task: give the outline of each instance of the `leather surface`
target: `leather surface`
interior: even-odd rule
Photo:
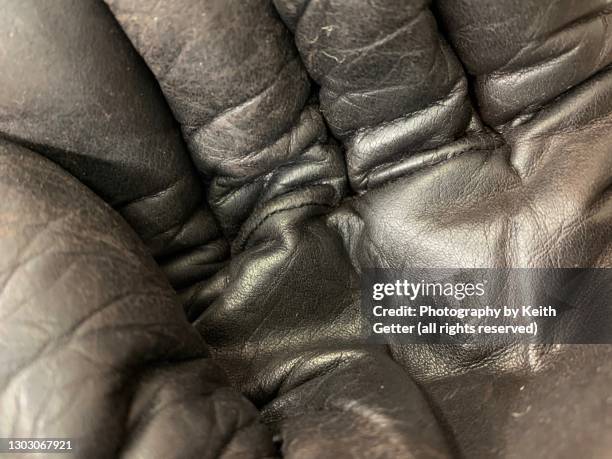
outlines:
[[[200,279],[215,271],[228,255],[227,243],[221,238],[216,222],[205,202],[201,182],[187,154],[178,127],[169,110],[157,83],[102,2],[77,0],[60,2],[31,0],[20,2],[2,0],[0,26],[3,33],[0,56],[0,65],[3,69],[0,93],[0,131],[3,137],[35,150],[61,165],[121,212],[165,268],[173,285],[180,286],[195,276]]]
[[[166,279],[133,231],[100,199],[53,163],[30,151],[3,141],[0,145],[0,244],[1,258],[0,335],[0,437],[66,437],[74,439],[73,457],[262,457],[273,453],[271,441],[253,406],[229,386],[221,370],[208,358],[205,344],[186,319]]]
[[[98,1],[7,1],[0,28],[7,37],[0,46],[0,136],[54,160],[117,209],[145,243],[176,290],[192,329],[176,310],[156,337],[130,334],[132,346],[176,351],[164,360],[200,359],[201,336],[232,385],[257,405],[281,456],[300,458],[353,457],[506,457],[609,457],[612,446],[612,348],[603,345],[469,346],[366,344],[361,335],[359,277],[366,268],[489,267],[612,267],[612,33],[608,26],[610,4],[604,1],[476,0],[446,1],[240,0],[186,1],[107,0],[108,8]],[[172,424],[172,432],[203,443],[171,442],[192,458],[228,433],[195,433],[197,423],[212,422],[208,406],[189,405],[186,426]],[[136,267],[125,260],[95,284],[130,291],[156,266],[142,253]],[[185,369],[180,363],[152,375],[189,396],[219,371]],[[27,211],[31,201],[88,210],[102,205],[70,199],[74,180],[65,189],[18,204]],[[107,209],[108,216],[62,233],[44,246],[73,247],[75,238],[118,219]],[[255,457],[272,453],[265,432],[252,426],[236,442]],[[28,168],[35,155],[11,144],[4,167]],[[150,404],[157,394],[125,377],[125,390],[138,392],[134,407]],[[177,303],[170,291],[157,280],[150,301]],[[112,415],[104,399],[95,406],[95,422]],[[175,436],[151,429],[156,450]],[[46,267],[23,278],[42,283],[53,269]],[[253,409],[237,397],[238,412],[252,423]],[[66,281],[62,295],[80,295],[79,283]],[[102,383],[92,386],[87,403],[109,390]],[[19,190],[40,190],[35,173]],[[130,268],[130,283],[114,277],[114,270]],[[117,234],[115,244],[133,244],[134,235]],[[23,398],[36,397],[46,388],[35,383]],[[0,175],[10,185],[18,173],[11,170]],[[104,261],[94,261],[91,270],[105,274]],[[10,407],[28,418],[36,409]],[[134,313],[133,320],[150,319],[156,315]],[[14,329],[3,325],[0,343]],[[75,362],[72,370],[78,374],[86,363]],[[17,285],[17,294],[24,295],[30,288]],[[113,348],[103,341],[94,350]],[[33,238],[20,232],[19,242]]]

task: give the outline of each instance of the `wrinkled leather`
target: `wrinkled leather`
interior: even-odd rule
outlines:
[[[156,82],[102,2],[74,0],[61,2],[30,0],[18,2],[7,0],[2,2],[0,24],[3,34],[0,56],[0,65],[3,69],[0,93],[0,131],[5,138],[31,148],[55,161],[90,187],[120,212],[145,242],[164,268],[175,287],[190,282],[192,277],[200,279],[217,270],[228,256],[228,248],[205,201],[201,182],[187,155],[180,133]]]
[[[133,231],[100,199],[57,166],[33,152],[4,141],[0,143],[0,243],[1,259],[0,386],[0,433],[2,437],[74,438],[74,457],[258,457],[273,453],[272,445],[254,407],[229,386],[221,370],[208,358],[205,343],[187,321],[166,279]]]
[[[187,314],[233,385],[258,406],[283,455],[290,457],[608,457],[612,442],[610,346],[561,346],[463,347],[364,343],[361,334],[359,275],[370,267],[612,267],[612,138],[610,134],[612,98],[610,7],[605,1],[401,1],[282,0],[151,2],[143,0],[106,0],[112,15],[100,3],[67,1],[61,9],[49,2],[11,2],[0,26],[11,33],[1,49],[0,134],[59,163],[119,210],[149,247],[177,291]],[[254,454],[269,454],[260,431],[246,438]],[[194,416],[210,416],[206,409],[193,407]]]

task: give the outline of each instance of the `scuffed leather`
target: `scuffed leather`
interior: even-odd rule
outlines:
[[[73,438],[73,457],[138,457],[142,458],[195,457],[262,457],[273,454],[271,441],[254,407],[228,386],[224,375],[208,356],[203,340],[189,324],[165,278],[132,230],[101,200],[57,166],[29,150],[4,142],[0,142],[0,269],[0,413],[0,437]]]
[[[204,199],[201,182],[186,152],[178,127],[169,110],[157,83],[103,3],[95,0],[27,1],[2,0],[0,22],[3,38],[0,44],[0,65],[3,69],[0,90],[0,135],[49,157],[89,186],[122,214],[148,246],[165,270],[173,285],[178,288],[216,272],[228,257],[228,248]]]
[[[59,90],[32,79],[25,60],[5,77],[10,85],[0,100],[0,133],[56,160],[119,209],[143,239],[142,222],[186,222],[195,207],[204,216],[189,228],[213,228],[182,246],[189,250],[155,252],[182,300],[188,316],[235,387],[259,407],[284,457],[375,457],[608,457],[612,442],[612,371],[609,346],[543,346],[481,347],[366,344],[361,335],[359,275],[369,267],[612,267],[612,80],[608,1],[452,1],[238,0],[184,1],[106,0],[125,36],[100,4],[48,11],[66,24],[96,23],[101,41],[70,40],[71,47],[54,40],[67,57],[48,61],[69,73],[76,66],[104,88],[113,87],[112,75],[120,89],[145,87],[150,93],[133,92],[148,117],[129,117],[134,104],[111,98],[111,125],[126,131],[122,141],[149,139],[168,125],[152,150],[119,144],[116,138],[94,130],[100,117],[91,89],[84,92],[83,118],[92,124],[64,126],[45,115],[30,119],[43,108],[71,117],[55,94],[74,94],[75,77],[57,80]],[[126,211],[105,187],[105,178],[89,179],[88,158],[116,165],[116,185],[151,184],[128,166],[149,167],[151,150],[168,162],[146,170],[155,179],[187,177],[188,187],[145,202],[135,214]],[[24,34],[38,29],[41,3],[12,3],[13,15],[3,26]],[[202,271],[192,254],[204,252],[214,238],[231,247],[231,259]],[[37,47],[18,40],[1,45],[0,61],[13,63],[20,52],[26,56]],[[185,149],[161,93],[180,127]],[[14,94],[26,94],[25,104],[15,102]],[[71,162],[62,159],[71,151],[79,152]],[[77,66],[85,54],[92,64]],[[203,182],[208,205],[201,203]],[[46,62],[42,51],[33,62]]]
[[[310,101],[311,86],[288,31],[278,19],[271,3],[266,1],[242,2],[208,2],[205,6],[194,0],[181,3],[152,3],[145,0],[107,2],[156,76],[181,127],[196,166],[211,178],[208,200],[228,236],[233,238],[255,207],[302,188],[317,186],[329,190],[333,195],[321,199],[332,204],[337,203],[343,192],[345,179],[342,157],[332,141],[328,141],[326,128],[315,103]]]

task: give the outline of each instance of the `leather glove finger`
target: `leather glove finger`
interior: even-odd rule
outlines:
[[[51,2],[3,0],[0,27],[3,37],[0,48],[0,135],[44,155],[59,164],[92,189],[120,212],[144,241],[165,270],[173,286],[178,288],[191,282],[191,277],[204,278],[217,271],[228,255],[228,248],[204,199],[202,186],[186,151],[178,128],[155,79],[103,3],[92,0],[63,0]]]
[[[1,140],[0,149],[0,295],[0,437],[72,438],[73,451],[63,451],[72,457],[137,457],[158,458],[181,457],[272,457],[272,443],[255,407],[229,386],[222,372],[209,358],[201,338],[185,318],[172,290],[141,242],[117,214],[78,181],[46,159],[22,147]]]
[[[582,82],[612,63],[612,38],[608,31],[607,22],[610,16],[609,2],[605,0],[587,0],[579,2],[564,0],[554,4],[534,1],[500,1],[482,7],[480,2],[472,0],[449,1],[438,0],[436,4],[443,25],[453,46],[472,78],[474,95],[478,102],[480,115],[485,123],[492,126],[497,126],[534,112],[570,88]]]

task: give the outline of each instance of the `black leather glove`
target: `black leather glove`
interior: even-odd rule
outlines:
[[[155,83],[106,10],[98,4],[72,1],[68,10],[42,2],[13,3],[2,27],[11,32],[0,56],[8,75],[0,96],[0,133],[57,161],[117,208],[147,243],[183,301],[187,313],[234,384],[260,407],[286,457],[548,457],[605,456],[610,447],[610,349],[606,346],[514,346],[500,349],[365,343],[361,335],[359,276],[369,267],[610,267],[612,263],[611,140],[607,123],[612,105],[611,54],[605,1],[543,3],[535,0],[485,2],[313,1],[220,1],[150,2],[142,0],[108,0],[111,11],[156,78],[179,125],[195,167],[191,164]],[[196,168],[205,181],[210,212],[204,205]]]

